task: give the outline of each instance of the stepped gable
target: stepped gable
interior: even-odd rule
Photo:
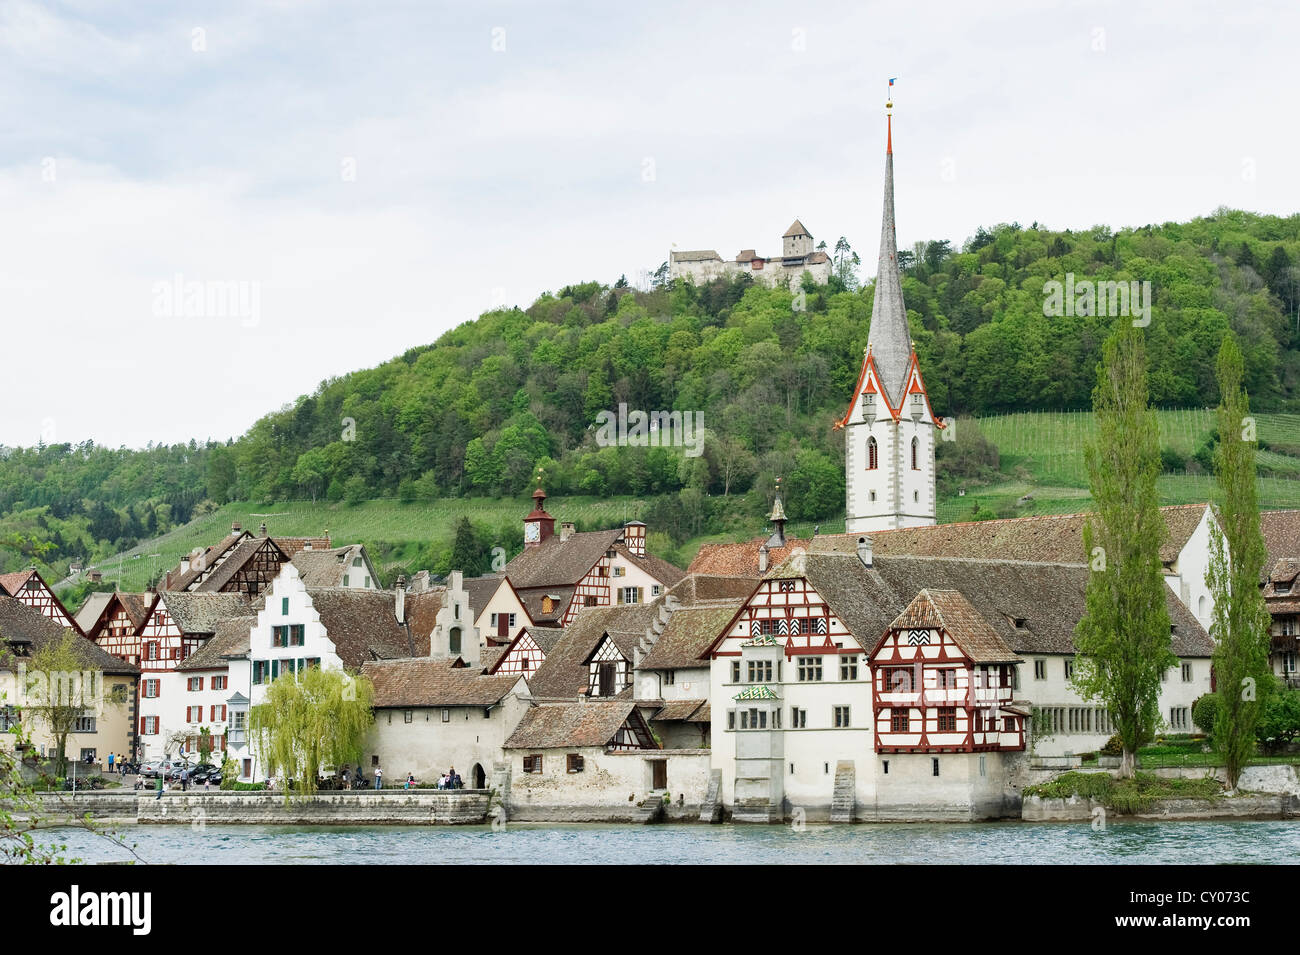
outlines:
[[[163,602],[167,611],[183,634],[190,635],[214,634],[221,620],[248,615],[252,606],[244,594],[196,592],[170,592],[163,595]]]
[[[256,625],[256,615],[227,617],[218,622],[214,634],[196,651],[176,666],[176,670],[183,671],[226,669],[228,665],[226,657],[237,657],[247,654],[249,650],[251,629]]]
[[[413,642],[406,626],[397,622],[395,615],[395,598],[392,592],[347,588],[329,588],[306,591],[326,630],[326,637],[334,644],[335,650],[345,667],[355,670],[367,661],[414,656]]]
[[[373,571],[365,557],[364,548],[359,543],[336,548],[324,549],[300,549],[289,559],[299,571],[299,577],[309,589],[345,586],[343,578],[349,574],[354,558],[361,557],[366,564],[366,570]],[[372,582],[375,576],[371,572]]]
[[[587,660],[607,634],[628,662],[635,662],[636,647],[649,629],[659,611],[660,601],[656,600],[648,603],[584,608],[546,654],[545,659],[528,681],[535,698],[570,699],[587,694],[589,683]]]
[[[412,658],[366,662],[360,672],[371,679],[375,689],[374,704],[375,708],[457,706],[492,706],[498,704],[523,679],[517,675],[492,676],[484,674],[481,668],[466,666],[460,658],[441,660],[416,657]]]
[[[1020,654],[1075,654],[1074,627],[1085,614],[1088,566],[958,558],[874,556],[872,566],[867,568],[856,555],[812,552],[793,556],[769,574],[767,579],[792,579],[804,576],[864,646],[873,646],[921,589],[958,591],[1011,649]],[[1214,643],[1190,611],[1170,591],[1166,593],[1167,608],[1173,628],[1172,650],[1181,657],[1210,657]]]
[[[46,647],[62,640],[69,631],[34,608],[13,597],[3,596],[0,600],[0,644],[13,645],[25,648],[28,655],[34,654]],[[140,674],[139,667],[109,654],[92,641],[78,634],[72,646],[83,668],[102,671],[107,674]],[[17,665],[13,656],[0,656],[0,669],[13,671]]]
[[[507,749],[547,749],[565,747],[602,747],[610,743],[635,710],[637,704],[631,700],[610,700],[543,704],[529,708],[503,747]]]
[[[959,591],[923,589],[889,626],[890,630],[924,629],[929,628],[945,630],[975,664],[1019,663],[1017,655]],[[883,633],[875,648],[886,638]]]

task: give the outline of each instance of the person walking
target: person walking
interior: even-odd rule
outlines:
[[[382,789],[382,769],[376,765],[374,776],[375,782],[374,789],[378,790]]]
[[[112,751],[108,756],[108,772],[111,774],[113,771],[115,759],[115,755]]]
[[[160,800],[163,794],[164,784],[164,774],[160,771],[157,784],[157,792],[156,799]]]

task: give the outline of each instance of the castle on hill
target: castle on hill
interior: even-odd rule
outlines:
[[[797,218],[782,236],[782,255],[772,257],[760,256],[755,249],[743,249],[732,261],[724,261],[715,250],[669,251],[669,279],[690,276],[698,285],[721,277],[749,274],[756,280],[774,287],[784,284],[793,291],[797,290],[806,271],[819,284],[827,284],[831,271],[831,259],[824,250],[814,248],[814,238]]]

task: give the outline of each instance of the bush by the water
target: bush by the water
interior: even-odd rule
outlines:
[[[1092,773],[1069,772],[1049,782],[1026,787],[1023,791],[1024,797],[1058,798],[1067,799],[1074,796],[1096,800],[1107,808],[1122,814],[1130,814],[1147,811],[1160,799],[1211,799],[1223,795],[1223,785],[1212,776],[1195,779],[1167,779],[1140,772],[1132,780],[1119,780],[1104,772]]]

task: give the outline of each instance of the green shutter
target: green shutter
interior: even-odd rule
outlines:
[[[282,598],[282,615],[288,616],[289,610],[289,598],[285,597],[286,598]]]

